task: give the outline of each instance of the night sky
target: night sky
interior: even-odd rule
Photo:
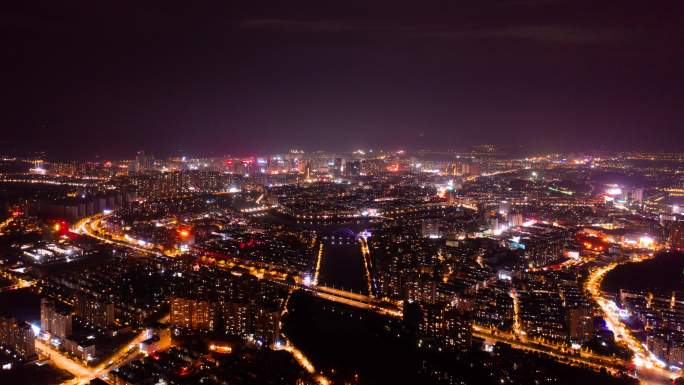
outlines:
[[[336,1],[304,1],[178,2],[76,1],[44,1],[3,1],[0,14],[2,101],[0,151],[41,150],[60,158],[129,157],[139,148],[162,157],[181,150],[198,155],[250,154],[291,148],[348,150],[358,146],[391,148],[459,148],[482,142],[540,150],[633,149],[684,150],[684,1],[565,1],[561,0],[473,1]]]

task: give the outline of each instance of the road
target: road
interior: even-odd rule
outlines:
[[[42,355],[48,357],[55,366],[68,372],[75,377],[71,380],[67,381],[66,384],[86,384],[95,378],[101,378],[106,375],[112,370],[142,356],[138,348],[138,344],[148,339],[148,333],[146,328],[111,356],[107,361],[102,363],[96,367],[92,368],[72,359],[59,351],[53,348],[39,337],[35,339],[36,350]]]
[[[321,374],[317,373],[315,367],[308,358],[287,339],[287,336],[281,333],[282,342],[275,343],[272,347],[275,350],[283,350],[289,352],[301,367],[311,374],[319,385],[329,385],[330,381],[326,377]],[[288,303],[294,290],[291,290],[286,298],[282,308],[281,319],[286,315],[288,311],[287,309]]]
[[[36,283],[34,281],[30,281],[20,280],[19,283],[13,285],[0,288],[0,293],[4,292],[11,291],[28,287],[32,286]]]
[[[618,309],[615,303],[603,297],[601,288],[601,284],[606,274],[618,266],[618,263],[611,263],[611,264],[595,269],[591,272],[585,284],[585,289],[599,306],[603,314],[604,319],[608,328],[614,333],[616,341],[627,347],[634,354],[633,363],[637,369],[637,374],[642,380],[642,384],[666,384],[671,383],[671,379],[682,373],[674,373],[665,369],[666,365],[654,355],[636,338],[632,334],[630,329],[622,322],[618,313]],[[631,262],[639,262],[652,257],[644,255],[628,261]]]
[[[14,217],[9,217],[8,219],[2,222],[0,222],[0,236],[4,234],[2,232],[14,219]]]
[[[96,215],[82,219],[75,224],[72,229],[74,233],[86,235],[99,240],[105,243],[113,244],[135,250],[145,254],[150,254],[158,256],[164,255],[160,251],[154,250],[150,247],[143,247],[124,240],[109,239],[99,235],[100,230],[99,223],[104,217],[104,214],[96,214]]]
[[[622,371],[626,371],[628,363],[616,358],[592,354],[586,351],[574,350],[567,346],[563,345],[557,345],[535,339],[527,339],[523,340],[517,335],[474,325],[473,328],[473,336],[487,340],[505,343],[516,349],[534,352],[543,354],[563,363],[578,366],[585,365],[597,369],[603,368],[612,374],[616,374]]]
[[[323,242],[319,242],[319,248],[316,259],[315,266],[314,274],[312,280],[311,280],[314,286],[318,285],[320,272],[320,269],[322,261],[323,253],[323,249],[324,245]]]
[[[293,356],[300,366],[306,370],[310,374],[314,376],[314,378],[319,385],[329,385],[330,381],[326,377],[319,373],[317,373],[315,368],[309,359],[287,339],[287,337],[283,335],[282,337],[285,342],[277,344],[274,347],[275,350],[283,350],[289,352]]]
[[[52,363],[59,368],[71,373],[75,378],[73,383],[85,383],[94,377],[94,370],[83,365],[69,358],[57,350],[54,349],[42,340],[36,337],[35,344],[37,352],[49,358]]]
[[[513,330],[515,334],[524,341],[526,337],[525,338],[525,333],[522,329],[520,319],[520,312],[519,297],[515,288],[512,288],[509,294],[513,301],[514,319]]]
[[[365,276],[367,283],[367,288],[369,295],[369,297],[373,297],[372,282],[371,276],[372,266],[372,262],[366,238],[362,236],[363,237],[359,237],[359,241],[362,254],[364,261],[364,268]]]
[[[0,288],[0,293],[3,292],[11,291],[24,288],[33,286],[37,282],[33,281],[29,281],[21,279],[18,279],[14,285],[7,286],[2,288]]]
[[[3,292],[11,291],[28,287],[35,285],[37,281],[30,281],[23,279],[19,278],[5,270],[0,270],[0,277],[7,279],[15,283],[14,284],[6,287],[0,288],[0,293]]]

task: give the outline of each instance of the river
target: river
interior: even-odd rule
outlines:
[[[601,287],[608,292],[618,292],[621,288],[633,292],[648,291],[668,296],[674,291],[678,292],[684,295],[684,253],[659,253],[655,258],[639,263],[630,263],[618,266],[612,271],[607,274]]]
[[[355,234],[349,230],[349,233],[345,232],[339,232],[322,234],[320,242],[323,242],[323,254],[320,271],[319,284],[339,288],[358,293],[368,294],[367,285],[365,278],[364,262],[359,243],[356,239]]]

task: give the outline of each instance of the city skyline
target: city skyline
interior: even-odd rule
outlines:
[[[0,106],[0,384],[61,385],[386,385],[684,385],[684,70],[684,1],[494,0],[219,2],[178,2],[25,0],[0,5]]]
[[[171,380],[191,384],[213,377],[215,383],[278,379],[274,383],[371,385],[402,382],[433,384],[564,384],[662,385],[684,381],[684,280],[680,272],[684,269],[684,182],[681,175],[682,153],[637,152],[512,155],[483,144],[461,153],[426,151],[289,152],[260,157],[164,158],[138,152],[133,158],[107,161],[54,161],[47,158],[0,158],[0,338],[1,382],[88,384],[92,380],[118,385]]]
[[[196,163],[203,160],[208,160],[224,162],[260,161],[269,162],[286,157],[305,159],[312,157],[327,158],[332,162],[337,158],[360,157],[366,158],[381,157],[408,157],[418,159],[428,159],[432,161],[445,161],[480,157],[484,155],[516,159],[546,157],[555,161],[579,159],[625,158],[652,157],[663,160],[672,159],[680,159],[684,153],[676,151],[636,149],[632,150],[586,149],[554,150],[546,148],[538,149],[522,146],[498,146],[490,143],[480,144],[451,148],[411,148],[407,146],[399,146],[391,148],[373,147],[357,147],[335,150],[320,148],[309,149],[301,146],[282,147],[272,151],[262,151],[256,152],[245,149],[230,153],[195,152],[178,149],[171,151],[152,152],[142,149],[112,157],[102,156],[98,154],[88,157],[66,157],[57,152],[29,150],[30,151],[8,150],[0,154],[3,161],[45,162],[59,164],[87,164],[102,165],[111,163],[132,162],[141,156],[152,162],[179,161],[186,163]]]

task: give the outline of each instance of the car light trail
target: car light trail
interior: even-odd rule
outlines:
[[[520,310],[519,297],[515,289],[513,287],[509,294],[513,301],[514,315],[514,319],[513,330],[516,335],[524,339],[526,333],[522,329],[520,321]]]
[[[283,350],[289,352],[293,356],[300,366],[306,370],[309,374],[313,375],[316,381],[320,385],[327,385],[331,382],[324,376],[316,372],[315,368],[309,359],[298,349],[294,345],[289,342],[285,336],[283,335],[284,343],[276,344],[274,348],[277,350]]]
[[[3,235],[2,231],[9,225],[13,222],[14,218],[15,217],[11,217],[6,220],[0,223],[0,236]]]
[[[473,325],[473,336],[480,338],[504,343],[509,345],[513,348],[528,351],[544,354],[557,361],[576,366],[581,366],[585,365],[597,369],[603,368],[612,374],[616,374],[626,369],[626,363],[617,358],[598,355],[588,352],[577,352],[562,344],[554,344],[546,342],[540,339],[527,339],[522,342],[516,334],[497,330],[477,325]]]
[[[632,362],[638,369],[641,368],[648,370],[651,375],[665,379],[675,378],[676,374],[665,369],[665,364],[661,361],[652,353],[636,338],[632,334],[630,329],[621,321],[618,313],[618,309],[614,302],[606,299],[602,295],[601,284],[606,274],[619,265],[616,262],[596,269],[591,272],[585,284],[585,289],[599,306],[602,312],[606,325],[614,334],[616,340],[628,348],[634,354]],[[639,262],[651,258],[650,256],[641,256],[631,260],[630,262]]]
[[[366,278],[367,284],[367,288],[369,297],[373,297],[372,284],[371,274],[370,272],[372,268],[370,254],[368,246],[365,237],[360,237],[359,240],[361,250],[364,262],[364,270]]]

